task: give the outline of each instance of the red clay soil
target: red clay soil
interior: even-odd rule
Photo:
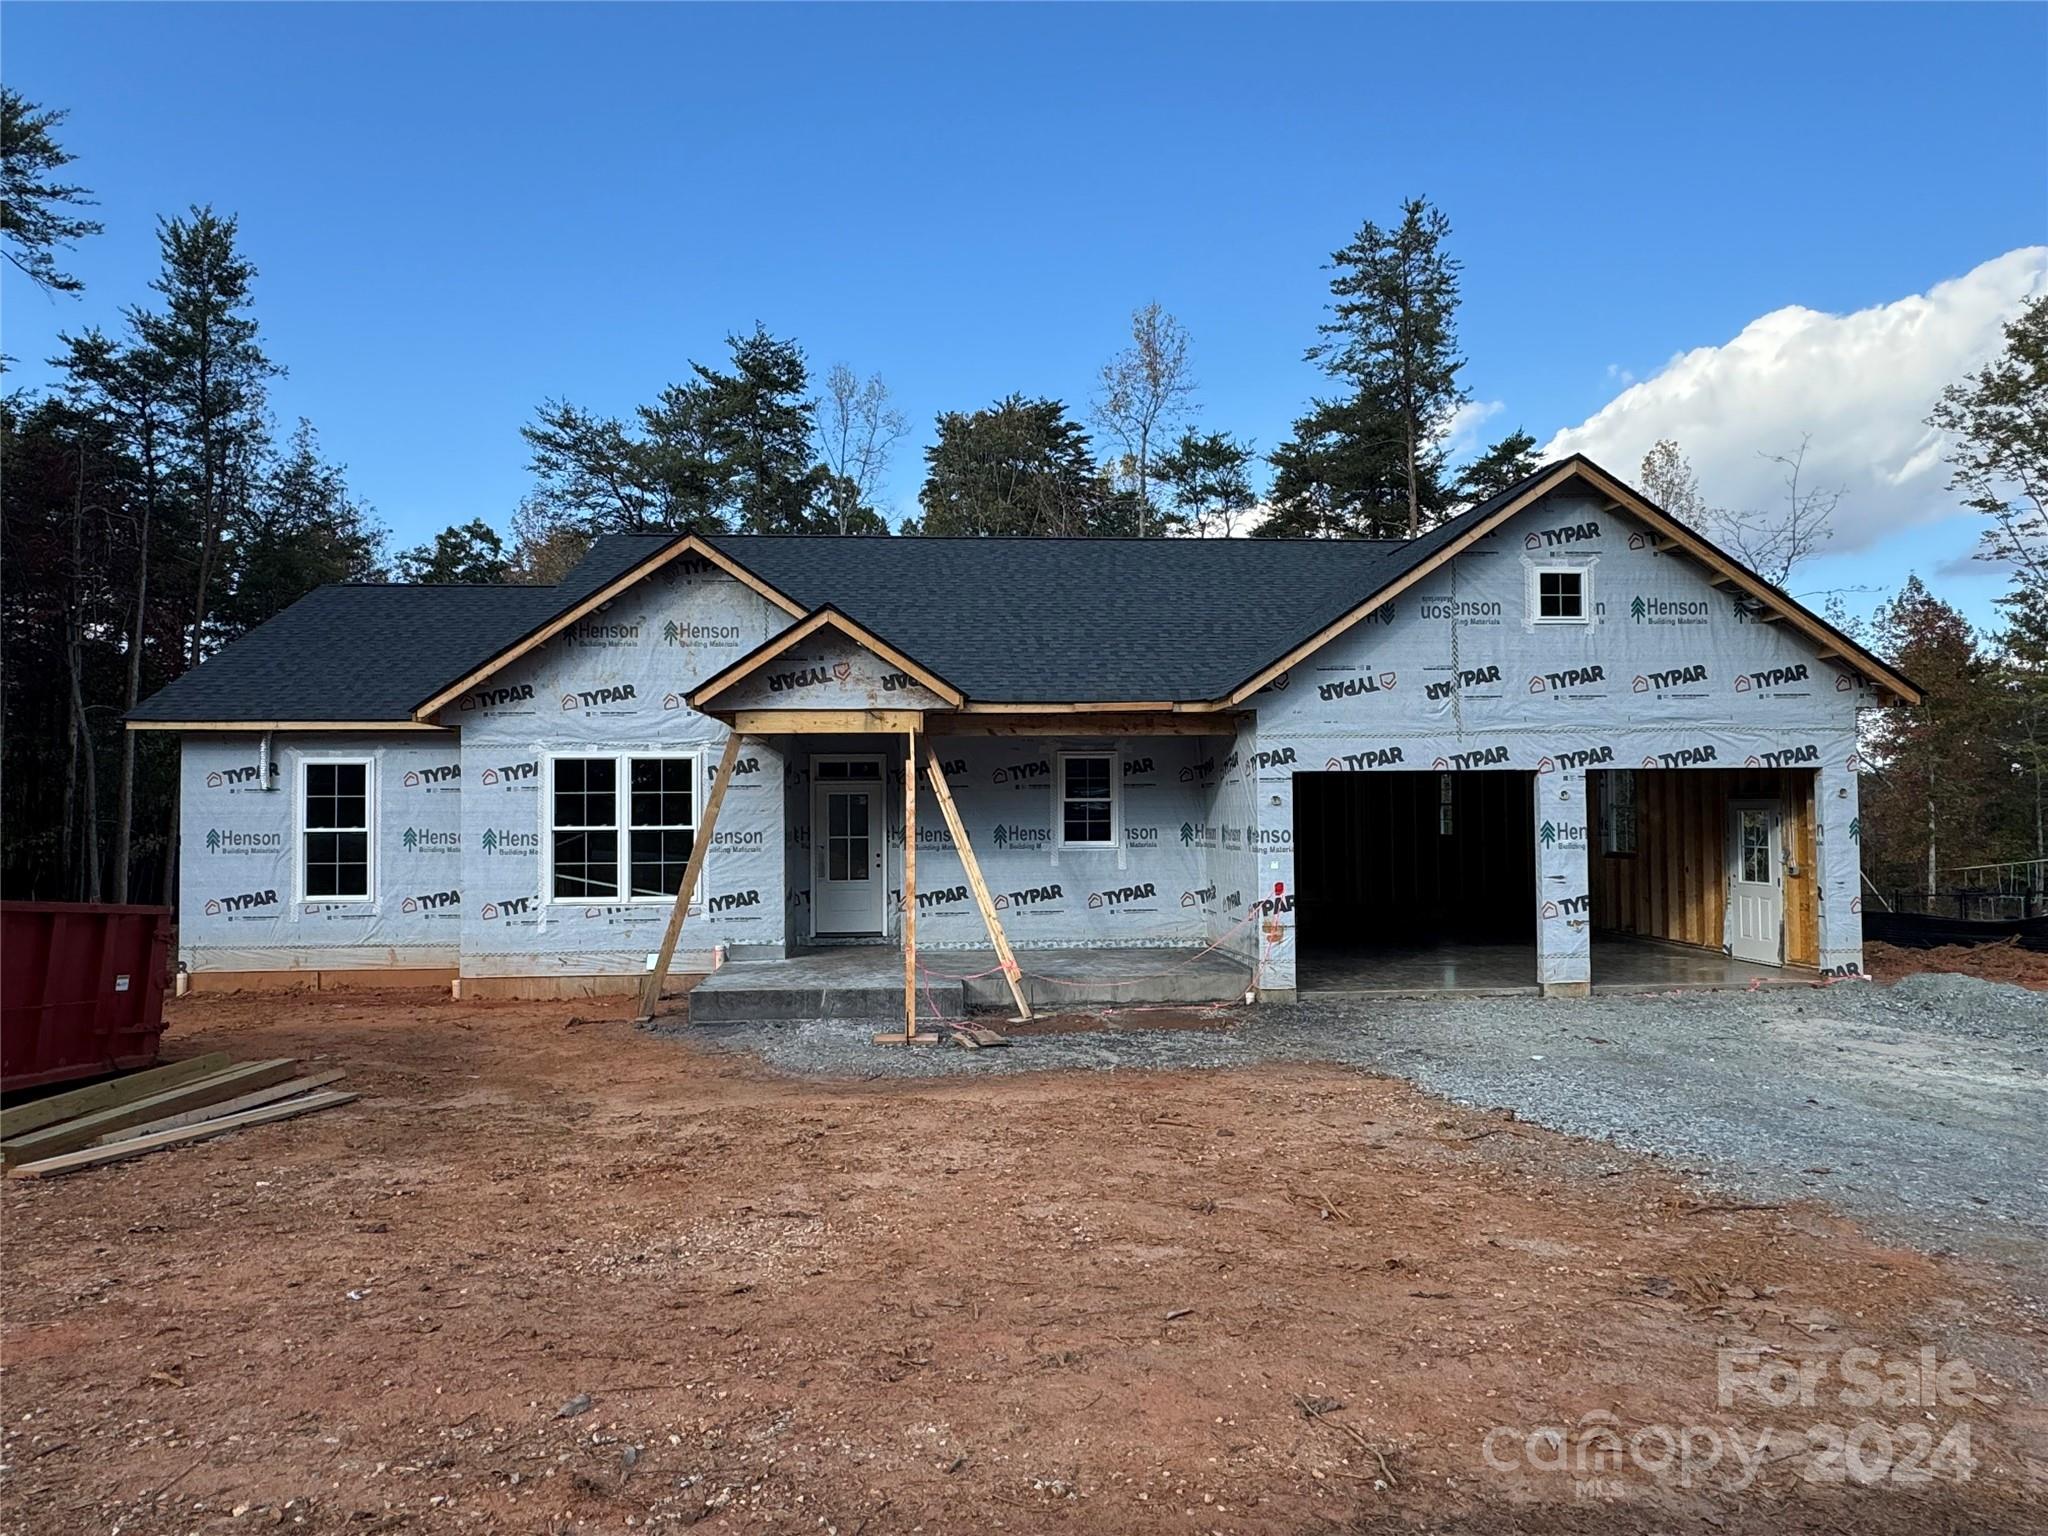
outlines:
[[[2048,990],[2048,953],[2025,950],[2011,941],[1973,946],[1951,945],[1924,949],[1903,948],[1881,943],[1866,943],[1864,949],[1866,970],[1879,981],[1891,982],[1917,972],[1937,972],[1969,975],[1989,980],[2012,983],[2037,990]]]
[[[348,1072],[358,1103],[60,1180],[6,1183],[0,1528],[23,1533],[644,1531],[1241,1533],[2039,1530],[2048,1423],[2014,1383],[2048,1374],[2048,1338],[1979,1271],[1877,1243],[1818,1207],[1753,1208],[1704,1194],[1677,1170],[1431,1099],[1403,1083],[1321,1066],[1172,1074],[1070,1073],[831,1083],[776,1079],[745,1057],[543,1003],[483,1007],[395,993],[193,999],[173,1006],[175,1051],[296,1056]],[[1855,1347],[1969,1362],[1973,1381],[1936,1406],[1843,1407],[1837,1368]],[[1816,1407],[1716,1402],[1719,1349],[1823,1366]],[[1692,1432],[1691,1479],[1601,1460],[1607,1425],[1665,1461],[1658,1425]],[[1756,1437],[1776,1436],[1746,1486],[1731,1450],[1707,1466],[1707,1432]],[[1854,1457],[1833,1453],[1827,1428],[1869,1422]],[[1542,1429],[1565,1434],[1561,1471]]]

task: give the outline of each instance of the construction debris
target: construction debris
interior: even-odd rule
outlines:
[[[9,1109],[0,1154],[11,1178],[46,1177],[130,1159],[166,1147],[201,1140],[246,1126],[270,1123],[350,1101],[357,1096],[327,1088],[344,1075],[338,1070],[295,1077],[298,1063],[290,1058],[235,1064],[222,1054],[148,1071]]]

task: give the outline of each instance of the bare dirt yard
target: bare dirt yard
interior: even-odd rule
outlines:
[[[1928,972],[1971,975],[1988,980],[2008,982],[2036,990],[2048,990],[2048,954],[2019,947],[2016,941],[1971,946],[1947,945],[1914,950],[1875,942],[1865,944],[1865,964],[1871,975],[1882,981],[1892,981],[1913,973]]]
[[[2048,1332],[1988,1269],[1881,1243],[1818,1204],[1736,1199],[1691,1182],[1680,1168],[1430,1097],[1407,1083],[1343,1066],[1293,1063],[1210,1070],[1005,1072],[852,1082],[775,1076],[751,1053],[632,1028],[623,1005],[457,1005],[420,993],[191,999],[173,1006],[174,1054],[219,1050],[347,1067],[356,1104],[64,1179],[0,1188],[8,1282],[0,1292],[0,1527],[22,1533],[661,1531],[1186,1533],[2012,1531],[2043,1528]]]

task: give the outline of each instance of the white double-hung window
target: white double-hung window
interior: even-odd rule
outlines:
[[[548,899],[561,902],[664,901],[674,897],[695,844],[699,762],[697,754],[565,754],[552,757],[543,809]]]
[[[1113,752],[1077,751],[1057,755],[1060,845],[1066,848],[1117,847],[1120,841],[1117,761]]]
[[[372,790],[374,766],[369,758],[333,759],[304,759],[300,765],[298,859],[300,892],[309,901],[368,901],[374,899],[374,855]]]

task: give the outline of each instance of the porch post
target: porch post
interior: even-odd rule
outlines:
[[[914,730],[907,734],[904,782],[905,845],[903,888],[904,1003],[906,1044],[918,1037],[916,955],[917,892],[916,885],[918,737]]]
[[[735,731],[729,734],[700,822],[656,960],[642,989],[637,1022],[648,1022],[653,1016],[676,948],[691,896],[695,889],[714,836],[717,817],[732,776],[741,741],[740,733]]]
[[[1535,824],[1537,979],[1544,996],[1587,996],[1591,984],[1587,781],[1584,769],[1543,772],[1534,777]]]
[[[1028,1022],[1035,1016],[1021,986],[1020,969],[1005,936],[949,788],[945,780],[943,768],[927,735],[924,746],[924,760],[937,802],[964,869],[1002,970],[1018,1009],[1017,1022]]]

